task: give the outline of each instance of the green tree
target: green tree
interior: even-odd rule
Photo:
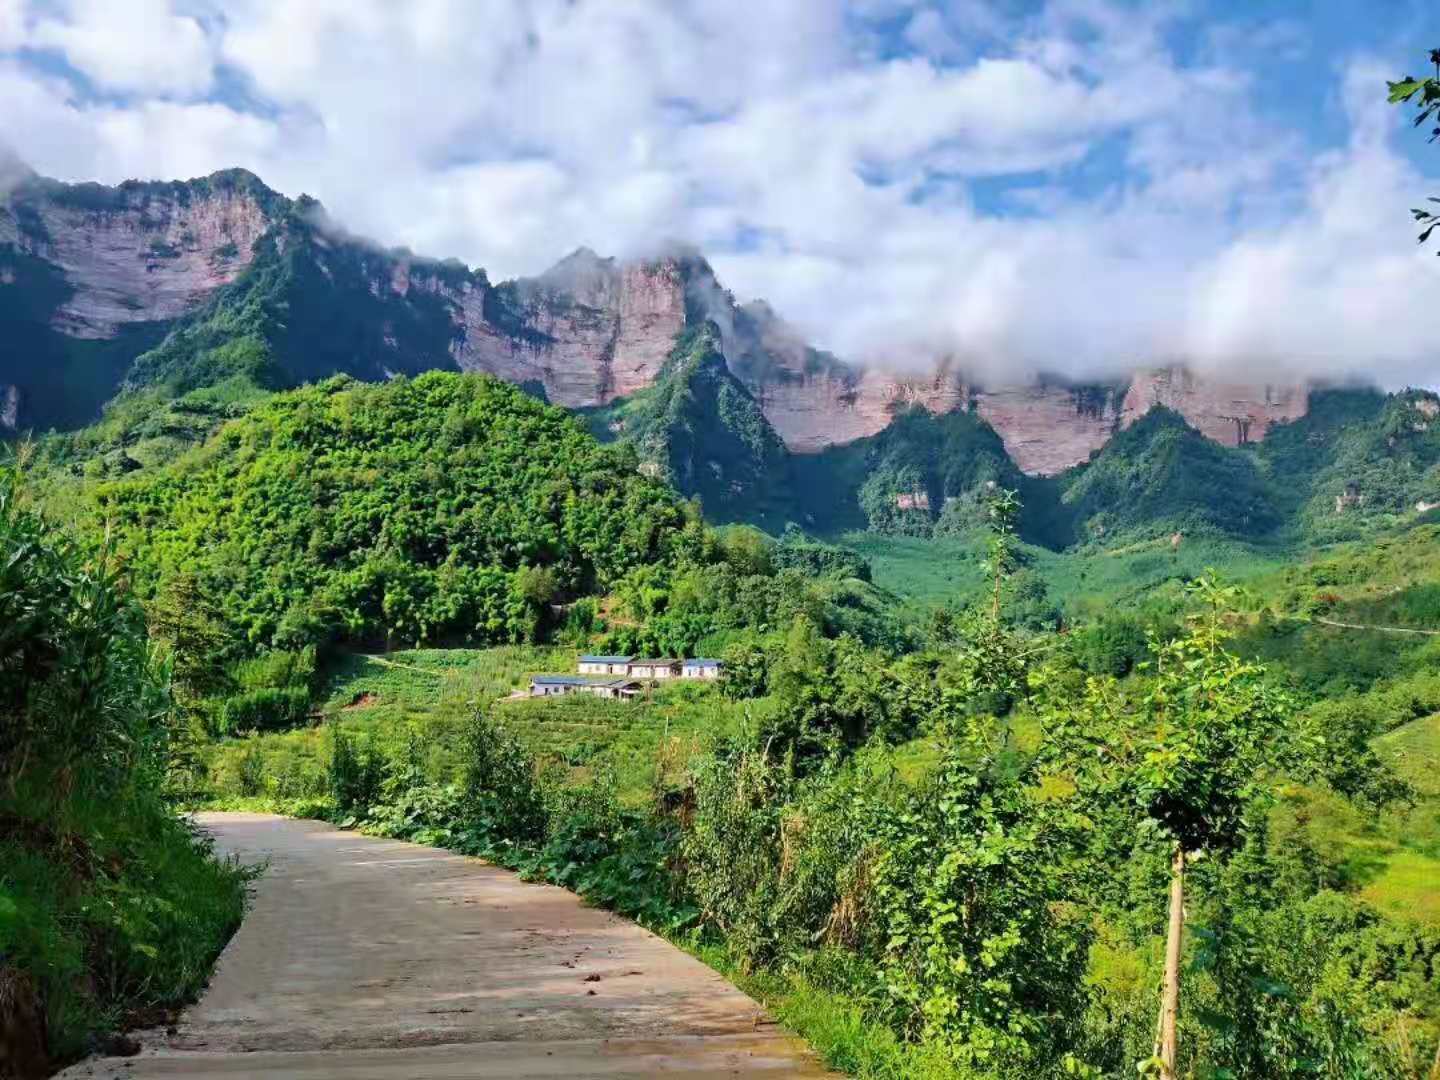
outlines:
[[[1414,104],[1416,109],[1414,124],[1417,128],[1440,119],[1440,49],[1432,49],[1428,59],[1435,69],[1435,75],[1417,79],[1408,75],[1397,81],[1388,83],[1390,104]],[[1440,222],[1440,213],[1422,208],[1413,208],[1412,213],[1416,221],[1422,228],[1419,238],[1419,243],[1425,243]],[[1440,123],[1430,130],[1430,142],[1440,138]],[[1440,204],[1440,198],[1431,197],[1430,202]]]
[[[1048,741],[1043,755],[1048,769],[1073,783],[1082,809],[1100,816],[1125,806],[1140,817],[1143,827],[1160,832],[1171,847],[1171,877],[1162,1004],[1153,1064],[1166,1080],[1175,1077],[1186,866],[1194,857],[1222,854],[1239,846],[1273,794],[1279,779],[1307,749],[1290,738],[1286,722],[1292,703],[1265,680],[1263,669],[1228,652],[1225,613],[1237,594],[1207,576],[1192,587],[1207,609],[1185,636],[1154,647],[1153,679],[1137,703],[1127,701],[1114,679],[1091,677],[1079,702],[1060,701],[1048,712]]]

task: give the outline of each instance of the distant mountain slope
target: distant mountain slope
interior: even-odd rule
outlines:
[[[90,422],[119,386],[135,357],[157,343],[176,319],[194,310],[216,289],[239,278],[251,261],[253,243],[284,214],[291,203],[242,170],[229,170],[184,183],[126,183],[114,188],[93,184],[66,185],[31,175],[0,200],[0,384],[5,387],[0,422],[6,427],[71,428]]]
[[[795,514],[790,455],[748,390],[727,368],[718,327],[709,322],[685,331],[654,383],[631,397],[591,415],[592,427],[603,437],[621,437],[635,446],[645,470],[670,480],[682,493],[699,497],[709,519],[723,522],[741,520],[758,523],[777,531]]]
[[[1440,395],[1416,389],[1389,395],[1369,389],[1334,389],[1314,393],[1311,412],[1302,419],[1273,429],[1258,451],[1299,530],[1308,538],[1331,541],[1357,538],[1377,526],[1440,509]]]
[[[1081,538],[1108,539],[1131,535],[1153,535],[1165,531],[1205,531],[1252,539],[1270,535],[1283,521],[1279,500],[1251,452],[1221,445],[1192,428],[1179,413],[1158,405],[1115,436],[1092,460],[1061,479],[1062,499]]]
[[[1258,440],[1269,425],[1304,415],[1305,388],[1222,384],[1172,369],[1145,370],[1096,386],[1050,377],[983,386],[949,357],[896,356],[895,367],[849,364],[816,347],[762,301],[739,305],[698,252],[676,248],[650,259],[619,262],[580,248],[540,276],[492,285],[483,271],[380,247],[336,227],[312,199],[283,197],[241,169],[181,183],[61,184],[31,176],[0,200],[0,330],[11,345],[0,359],[0,428],[69,428],[89,423],[122,383],[177,392],[239,376],[282,387],[344,371],[369,380],[435,368],[489,372],[567,407],[599,407],[643,390],[657,380],[679,334],[713,320],[726,361],[789,449],[806,454],[876,434],[909,408],[940,414],[974,410],[997,431],[1014,463],[1031,475],[1055,475],[1086,458],[1155,403],[1173,407],[1207,436],[1232,444]]]
[[[1025,485],[1025,478],[1009,456],[999,435],[975,412],[953,412],[937,415],[919,407],[902,412],[883,432],[819,454],[798,457],[795,462],[798,499],[808,525],[823,532],[858,527],[885,534],[928,536],[935,532],[960,531],[979,522],[981,500],[991,484],[1013,489]]]
[[[172,397],[240,375],[268,388],[289,387],[343,373],[374,382],[454,364],[451,353],[459,332],[454,312],[473,292],[483,295],[490,287],[482,272],[473,273],[460,264],[416,260],[403,252],[387,252],[337,235],[325,224],[317,203],[302,197],[255,241],[252,262],[238,279],[216,290],[199,309],[179,322],[161,344],[138,357],[125,382],[129,389],[160,387]]]

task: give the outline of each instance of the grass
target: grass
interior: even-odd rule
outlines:
[[[243,914],[245,870],[209,857],[209,849],[149,793],[122,792],[104,799],[54,798],[23,792],[0,800],[0,957],[31,973],[46,1013],[50,1055],[58,1065],[87,1052],[98,1033],[139,1024],[153,1024],[199,994],[220,951]]]
[[[1213,566],[1233,581],[1248,582],[1273,573],[1288,564],[1285,552],[1216,537],[1185,537],[1175,549],[1169,539],[1128,542],[1114,548],[1092,547],[1060,553],[1026,543],[1019,548],[1022,562],[1042,580],[1050,596],[1060,602],[1068,620],[1090,618],[1117,608],[1179,603],[1180,586]],[[926,538],[882,536],[864,531],[840,535],[838,542],[862,554],[871,564],[874,584],[903,598],[910,608],[919,609],[969,600],[984,586],[984,541],[978,536]]]
[[[961,1080],[962,1074],[934,1048],[902,1041],[889,1027],[867,1018],[863,1005],[847,996],[825,988],[798,972],[747,972],[736,966],[722,946],[681,939],[674,941],[761,1003],[775,1019],[805,1040],[827,1066],[863,1080]]]

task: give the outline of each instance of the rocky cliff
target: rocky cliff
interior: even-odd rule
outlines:
[[[289,204],[248,172],[233,170],[185,183],[128,183],[112,188],[94,184],[68,185],[30,175],[0,196],[0,380],[6,397],[0,423],[7,427],[73,427],[89,422],[116,390],[134,359],[161,339],[172,321],[194,310],[220,287],[237,280],[251,263],[255,245]]]
[[[456,300],[460,330],[450,352],[462,370],[486,372],[514,382],[540,384],[551,402],[569,407],[599,406],[651,385],[686,323],[686,269],[681,255],[622,265],[582,248],[539,277],[506,283],[492,289],[472,290]]]
[[[286,201],[244,170],[232,170],[187,183],[126,183],[112,189],[95,184],[67,185],[37,178],[17,186],[0,206],[0,244],[47,262],[63,275],[66,295],[52,313],[51,327],[69,337],[85,339],[112,338],[126,323],[170,321],[194,309],[212,290],[235,279],[251,263],[254,242],[275,222]]]
[[[10,346],[0,358],[0,425],[68,425],[88,421],[124,379],[184,387],[223,377],[241,353],[248,373],[284,385],[342,372],[375,379],[440,367],[489,372],[572,408],[606,405],[653,385],[681,332],[710,320],[719,328],[726,363],[791,451],[808,454],[876,434],[914,406],[938,415],[972,410],[994,427],[1017,464],[1027,473],[1049,476],[1084,460],[1155,405],[1169,406],[1210,438],[1232,445],[1260,440],[1272,424],[1305,414],[1304,387],[1246,386],[1203,380],[1175,369],[1136,371],[1127,384],[1084,386],[1046,378],[1013,385],[979,385],[947,360],[918,375],[846,363],[814,347],[764,303],[737,304],[698,252],[683,250],[623,264],[581,248],[540,276],[493,285],[482,271],[378,248],[331,225],[313,200],[284,198],[241,169],[186,182],[67,185],[31,176],[0,201],[0,336]]]
[[[1128,426],[1158,404],[1182,414],[1191,425],[1210,438],[1225,445],[1237,446],[1260,441],[1274,424],[1295,420],[1306,414],[1310,389],[1304,384],[1249,384],[1219,379],[1201,378],[1180,368],[1142,370],[1133,376],[1122,406],[1122,423]]]

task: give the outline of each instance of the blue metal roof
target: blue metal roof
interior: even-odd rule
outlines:
[[[580,662],[621,663],[626,663],[630,662],[632,658],[628,656],[581,655],[579,658]]]
[[[694,658],[683,661],[686,665],[707,666],[722,666],[722,660],[709,658]]]

